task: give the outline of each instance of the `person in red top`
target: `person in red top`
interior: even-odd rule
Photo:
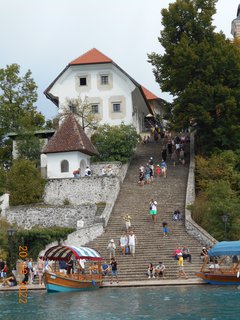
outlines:
[[[180,252],[182,254],[181,248],[179,247],[174,251],[173,255],[175,260],[178,260],[178,256]]]
[[[161,169],[159,163],[156,168],[156,173],[159,178],[161,174]]]

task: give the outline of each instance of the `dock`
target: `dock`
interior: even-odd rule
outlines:
[[[115,288],[124,287],[136,287],[163,286],[167,286],[196,285],[205,284],[205,282],[200,279],[197,279],[191,278],[189,279],[149,279],[138,281],[119,281],[119,283],[115,282],[114,280],[112,284],[108,281],[104,281],[101,287],[102,288],[110,288],[117,287]],[[36,290],[45,291],[46,289],[44,285],[41,285],[35,284],[33,285],[26,285],[26,286],[29,291]],[[19,290],[19,286],[10,287],[6,286],[2,286],[4,287],[0,287],[0,291],[17,291]]]

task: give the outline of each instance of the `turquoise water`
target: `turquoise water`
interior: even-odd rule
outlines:
[[[106,320],[111,319],[117,320],[148,319],[162,319],[166,320],[174,319],[195,320],[199,319],[203,320],[207,319],[218,320],[222,319],[231,320],[235,320],[240,318],[240,287],[230,286],[224,287],[208,285],[200,286],[154,287],[136,288],[106,288],[97,290],[93,292],[69,293],[48,293],[36,291],[28,291],[28,302],[25,304],[18,304],[18,292],[0,292],[0,319],[11,320],[28,320],[32,319],[37,320],[55,319],[59,320],[92,319]]]

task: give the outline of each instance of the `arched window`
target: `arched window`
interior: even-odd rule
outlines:
[[[69,162],[66,160],[62,160],[61,163],[61,172],[69,172]]]

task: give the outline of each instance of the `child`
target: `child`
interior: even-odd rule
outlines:
[[[161,174],[161,169],[159,164],[157,164],[156,171],[157,176],[161,177],[160,176]]]
[[[167,226],[167,222],[163,222],[162,224],[163,230],[163,237],[166,237],[168,232]]]
[[[167,166],[165,161],[163,160],[162,159],[161,166],[161,170],[164,178],[166,178],[167,170]]]

